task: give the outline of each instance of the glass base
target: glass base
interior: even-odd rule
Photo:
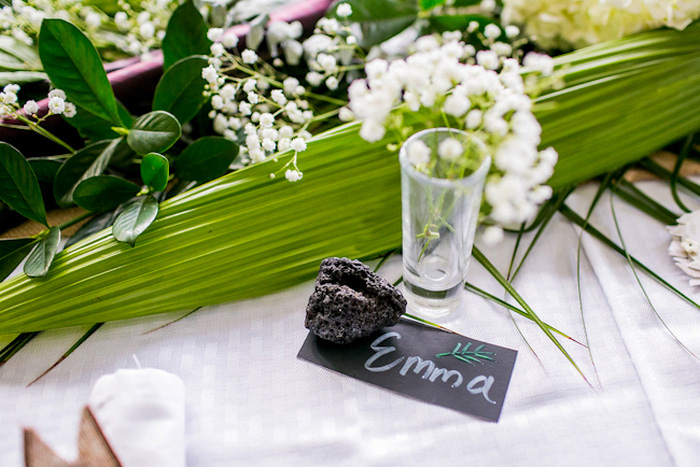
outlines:
[[[438,291],[432,291],[420,287],[407,281],[404,281],[404,295],[407,301],[407,313],[411,314],[430,321],[442,320],[453,315],[462,308],[463,302],[463,286],[461,282],[446,290]]]

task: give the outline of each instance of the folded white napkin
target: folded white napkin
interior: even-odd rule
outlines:
[[[89,404],[102,431],[124,467],[160,466],[185,467],[185,391],[183,381],[177,376],[159,369],[146,368],[144,369],[122,369],[113,374],[102,376],[96,383],[91,394]]]

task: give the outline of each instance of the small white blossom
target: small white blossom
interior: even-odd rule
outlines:
[[[62,114],[65,109],[65,100],[57,96],[49,98],[48,106],[50,111],[54,114]]]
[[[498,38],[501,34],[501,29],[495,24],[491,23],[487,25],[486,26],[484,30],[484,36],[489,39],[494,40]]]
[[[241,56],[244,63],[249,64],[253,64],[257,62],[258,58],[258,56],[256,52],[250,49],[247,49],[242,52]]]
[[[237,46],[239,41],[238,37],[234,34],[232,33],[228,33],[223,35],[221,42],[224,46],[225,48],[230,49],[231,49]]]
[[[295,91],[299,85],[299,81],[295,78],[291,77],[287,78],[283,81],[283,89],[284,93],[288,96],[291,97],[295,95]]]
[[[214,42],[217,41],[223,37],[224,31],[222,28],[210,28],[207,33],[207,36],[209,40]]]
[[[219,57],[223,55],[225,51],[223,44],[217,42],[217,43],[212,44],[210,48],[211,54],[215,57]]]
[[[336,11],[336,15],[339,17],[344,18],[348,17],[352,15],[352,8],[350,4],[346,3],[340,3],[337,8]]]
[[[443,159],[450,162],[456,160],[464,154],[464,148],[462,144],[457,140],[453,138],[447,138],[438,144],[438,155]]]
[[[294,138],[291,142],[291,147],[294,151],[301,152],[306,150],[307,146],[306,142],[301,138]]]
[[[217,83],[218,77],[218,72],[213,66],[209,65],[202,70],[202,78],[206,80],[208,83],[213,84]]]
[[[495,226],[490,226],[484,229],[483,236],[483,240],[486,245],[492,246],[497,244],[501,242],[504,238],[504,232],[502,227],[493,225]]]
[[[277,104],[281,106],[284,106],[287,102],[287,100],[282,90],[276,89],[272,91],[271,90],[270,96],[271,94],[271,99]]]
[[[313,71],[310,72],[306,74],[306,81],[310,84],[315,87],[319,86],[323,80],[323,75],[317,72]]]
[[[63,115],[68,118],[71,118],[75,116],[77,112],[77,108],[74,104],[70,102],[66,102],[65,104],[65,108],[63,112]]]
[[[50,99],[54,97],[57,97],[64,100],[66,99],[66,95],[65,92],[60,89],[52,89],[48,94],[48,98]]]
[[[430,149],[424,142],[420,140],[416,140],[408,146],[407,151],[408,158],[411,164],[415,166],[419,166],[427,164],[430,162],[430,157],[431,153]]]
[[[338,79],[334,76],[330,76],[330,77],[326,79],[325,83],[327,88],[330,90],[335,90],[338,88],[339,84]]]
[[[513,25],[509,25],[505,27],[505,33],[508,38],[513,38],[517,37],[520,33],[520,29],[517,26]]]
[[[28,115],[34,115],[38,112],[39,108],[38,104],[33,100],[28,100],[25,104],[23,108],[24,112]]]
[[[355,117],[353,113],[350,109],[346,107],[342,107],[339,111],[339,115],[338,116],[340,120],[344,122],[348,122],[354,120]]]
[[[295,182],[301,180],[303,175],[300,171],[290,169],[285,172],[285,177],[288,181],[293,182]]]

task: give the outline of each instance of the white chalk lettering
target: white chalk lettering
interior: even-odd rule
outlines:
[[[423,369],[427,367],[422,379],[428,379],[435,370],[435,364],[430,360],[424,360],[420,357],[416,356],[412,356],[408,358],[400,371],[401,376],[405,376],[411,368],[411,365],[416,364],[413,370],[415,374],[419,374]]]
[[[440,375],[443,382],[448,382],[450,377],[455,376],[456,380],[451,386],[453,389],[461,385],[463,381],[463,376],[459,371],[455,370],[447,370],[443,368],[435,368],[430,376],[429,381],[434,382]]]
[[[405,357],[401,357],[388,364],[378,367],[372,367],[373,363],[383,356],[393,352],[397,349],[393,346],[379,346],[382,342],[392,337],[396,337],[397,339],[401,339],[401,335],[397,332],[391,331],[393,332],[387,332],[376,339],[371,343],[370,348],[376,352],[376,353],[367,360],[364,365],[365,369],[371,372],[382,372],[390,370],[401,362]]]
[[[467,389],[470,393],[475,395],[481,393],[486,400],[492,404],[496,404],[496,401],[491,400],[488,393],[492,386],[495,380],[493,376],[487,377],[482,375],[476,377],[470,381],[467,385]],[[479,383],[484,383],[481,387],[476,387]]]

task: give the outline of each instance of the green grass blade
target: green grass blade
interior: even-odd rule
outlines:
[[[589,386],[593,387],[573,359],[557,339],[541,320],[537,315],[499,271],[489,261],[478,248],[473,247],[473,256],[504,288],[522,307],[532,318],[533,320],[562,353],[571,364],[586,382]]]
[[[560,207],[560,212],[567,218],[584,229],[588,233],[612,249],[626,259],[627,256],[626,252],[601,232],[591,225],[586,223],[581,217],[565,204]],[[630,259],[635,266],[660,284],[691,305],[700,310],[700,305],[681,292],[651,270],[635,258],[630,255]]]
[[[674,340],[693,357],[697,360],[700,360],[673,332],[657,311],[646,291],[637,273],[635,265],[630,256],[627,250],[617,218],[614,206],[614,196],[610,196],[610,206],[614,223],[621,245],[622,250],[624,251],[625,257],[634,275],[635,279],[641,290],[647,302],[650,306],[654,314]],[[615,193],[615,185],[612,189],[613,193]]]

